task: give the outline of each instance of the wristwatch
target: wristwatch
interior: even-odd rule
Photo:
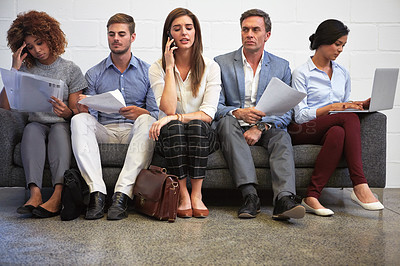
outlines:
[[[261,131],[262,132],[264,132],[266,129],[266,123],[262,122],[258,122],[257,124],[256,122],[257,129]]]

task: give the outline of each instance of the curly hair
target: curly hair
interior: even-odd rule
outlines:
[[[68,44],[64,33],[61,29],[58,21],[44,12],[32,11],[18,14],[7,33],[7,37],[8,45],[14,54],[21,46],[22,46],[26,36],[33,36],[37,37],[43,41],[48,45],[51,55],[57,57],[65,52],[65,48]],[[27,68],[29,68],[35,65],[35,59],[28,51],[28,55],[25,59],[24,62]]]

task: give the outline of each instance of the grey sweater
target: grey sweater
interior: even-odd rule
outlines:
[[[62,80],[65,84],[63,96],[63,102],[68,106],[68,100],[69,94],[82,90],[87,87],[86,81],[79,67],[71,61],[58,57],[55,62],[49,65],[44,65],[36,60],[36,65],[28,69],[25,65],[21,65],[20,71],[21,71],[37,75],[44,76],[49,78]],[[33,113],[29,113],[29,122],[51,123],[64,122],[66,121],[62,118],[57,116],[53,113],[35,112]]]

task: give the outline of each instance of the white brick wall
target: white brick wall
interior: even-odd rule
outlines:
[[[330,18],[338,18],[350,27],[349,41],[338,61],[350,70],[352,78],[352,99],[363,99],[370,96],[374,69],[378,67],[400,67],[400,0],[329,0],[217,0],[148,0],[144,1],[124,0],[115,1],[99,0],[0,0],[0,67],[7,68],[11,67],[11,55],[6,42],[6,33],[12,21],[19,12],[34,9],[44,11],[58,19],[69,41],[69,45],[64,57],[74,61],[85,72],[92,66],[107,56],[108,52],[105,24],[109,17],[118,12],[131,13],[137,24],[137,39],[133,45],[135,55],[150,63],[158,59],[161,53],[161,33],[165,17],[175,7],[187,7],[197,15],[201,23],[203,33],[204,55],[211,57],[237,49],[240,45],[240,34],[239,19],[242,12],[251,8],[260,8],[269,13],[272,20],[272,35],[266,46],[267,50],[289,60],[292,70],[303,63],[311,53],[308,49],[308,37],[323,20]],[[400,187],[400,125],[398,117],[400,116],[400,89],[398,89],[393,110],[383,112],[388,116],[387,187]]]

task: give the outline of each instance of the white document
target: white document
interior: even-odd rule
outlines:
[[[121,93],[117,88],[116,90],[107,92],[105,93],[94,95],[89,95],[85,98],[79,101],[79,103],[87,106],[95,110],[109,114],[112,113],[119,113],[120,108],[125,107],[126,107],[126,104],[122,94]]]
[[[51,95],[61,100],[63,99],[64,82],[63,81],[18,71],[13,71],[0,68],[2,79],[6,90],[7,96],[10,106],[10,108],[21,112],[52,112],[53,110],[52,104],[49,102]]]
[[[283,115],[299,103],[306,95],[305,93],[295,90],[279,79],[274,76],[269,83],[263,94],[260,99],[255,108],[258,110],[262,111],[267,115]]]

